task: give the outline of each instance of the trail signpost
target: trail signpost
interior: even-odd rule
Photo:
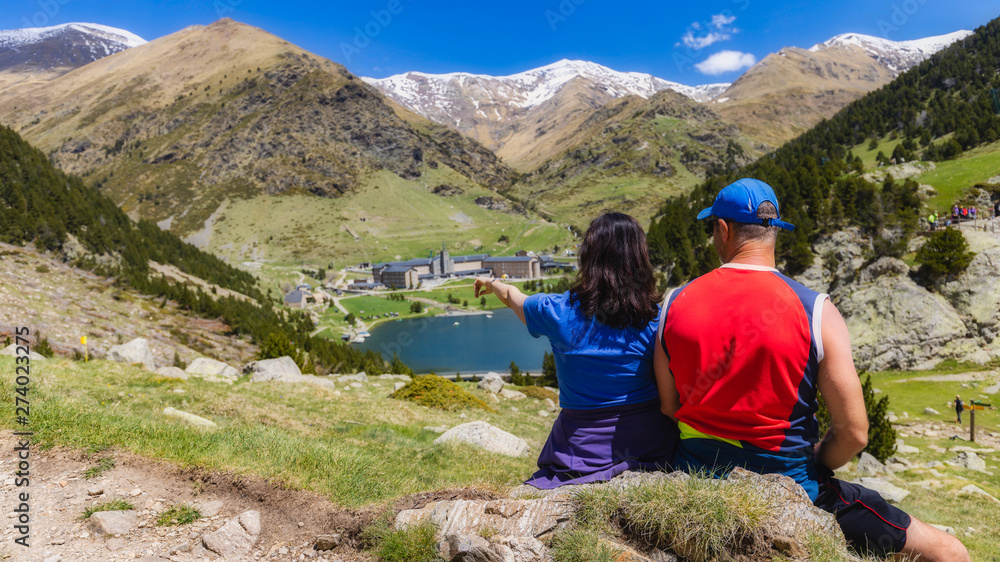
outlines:
[[[970,411],[970,441],[975,442],[975,414],[976,410],[984,410],[992,406],[981,401],[971,400],[968,408]]]

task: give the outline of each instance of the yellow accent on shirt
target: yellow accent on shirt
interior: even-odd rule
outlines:
[[[715,436],[701,432],[683,422],[679,422],[678,425],[681,439],[698,438],[713,439],[727,443],[739,448],[743,448],[742,443],[738,440],[724,438]]]

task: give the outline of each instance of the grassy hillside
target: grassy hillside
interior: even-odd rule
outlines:
[[[451,170],[424,168],[419,179],[407,180],[387,171],[373,173],[362,179],[365,187],[336,198],[319,198],[303,192],[256,196],[246,199],[233,199],[203,227],[206,236],[200,239],[210,251],[238,262],[257,259],[273,260],[279,263],[297,263],[302,260],[334,264],[338,267],[363,261],[373,262],[427,256],[430,251],[440,251],[442,242],[447,242],[450,253],[457,255],[480,251],[497,255],[509,255],[523,248],[537,250],[568,246],[574,238],[571,232],[528,211],[517,211],[510,202],[507,210],[489,210],[477,204],[475,199],[500,197]],[[503,234],[511,240],[505,245],[497,243]]]

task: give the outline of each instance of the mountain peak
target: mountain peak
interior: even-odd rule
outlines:
[[[75,31],[102,39],[120,43],[127,48],[138,46],[146,43],[146,40],[126,30],[93,23],[72,22],[53,26],[17,29],[13,30],[0,30],[0,49],[9,49],[37,43]]]
[[[899,41],[857,33],[847,33],[835,36],[820,44],[815,45],[808,50],[814,52],[835,48],[858,48],[864,51],[871,57],[884,63],[891,69],[895,71],[904,71],[957,41],[971,35],[973,31],[961,30],[950,33],[913,40]]]

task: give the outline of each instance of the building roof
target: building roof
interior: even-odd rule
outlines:
[[[485,263],[514,262],[529,262],[533,260],[537,260],[537,258],[532,256],[509,256],[507,257],[491,257],[482,261]]]
[[[456,263],[464,263],[472,261],[481,261],[489,258],[491,256],[488,254],[473,254],[475,255],[455,256],[451,259]]]
[[[294,304],[303,302],[305,295],[302,291],[298,290],[294,290],[285,296],[285,302]]]
[[[387,273],[405,273],[416,268],[412,267],[414,266],[396,264],[385,267],[382,271],[383,275]]]

